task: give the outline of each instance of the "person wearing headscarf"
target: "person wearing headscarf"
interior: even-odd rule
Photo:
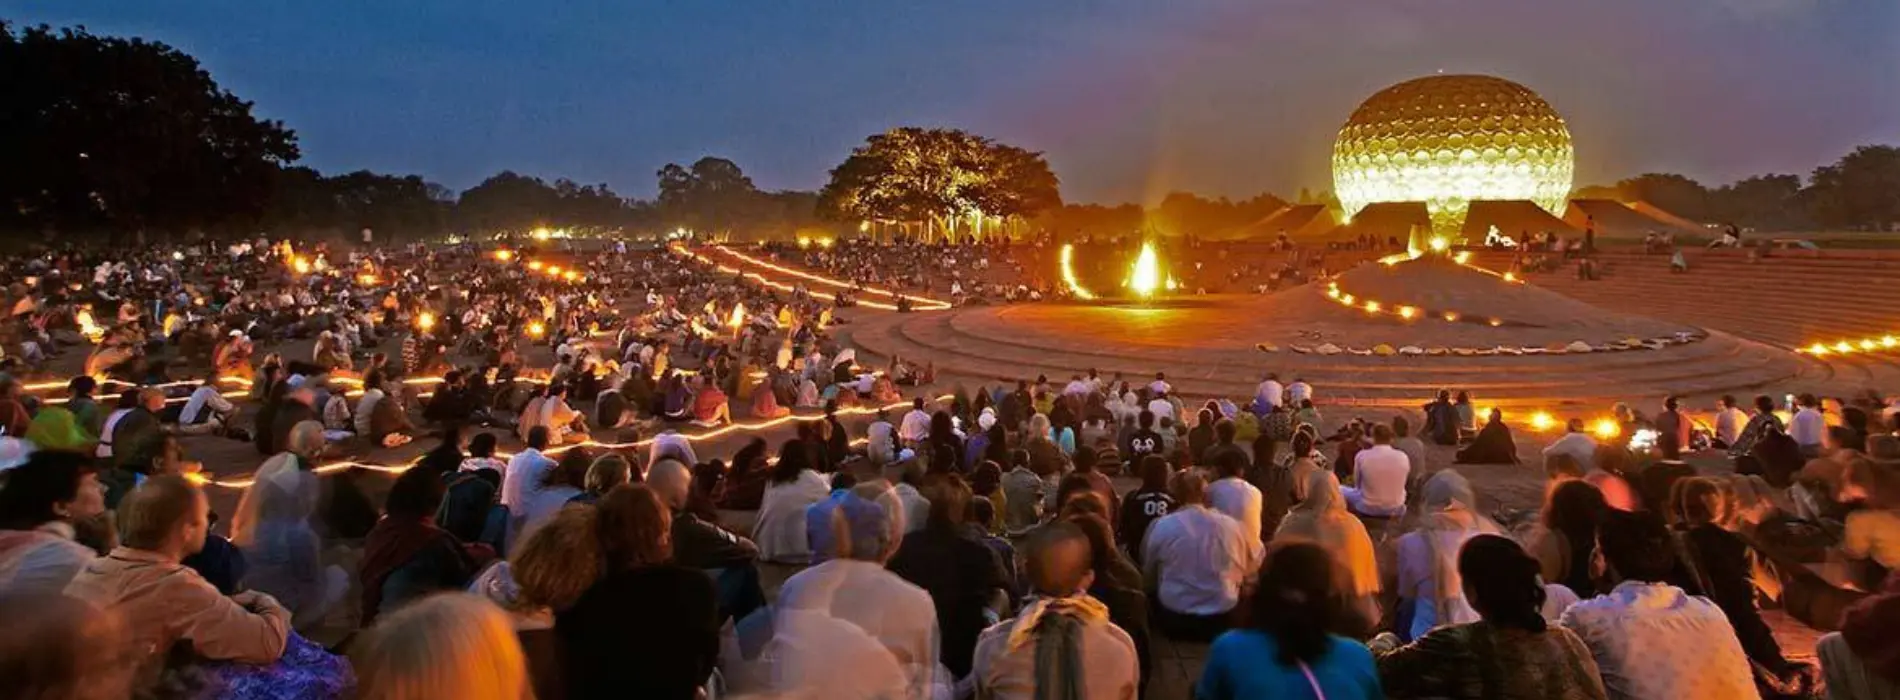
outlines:
[[[1456,453],[1455,464],[1518,464],[1517,449],[1509,429],[1505,424],[1500,410],[1492,409],[1486,423],[1471,443]]]
[[[1364,524],[1348,511],[1336,476],[1331,470],[1313,469],[1306,472],[1304,486],[1305,498],[1289,510],[1272,537],[1273,542],[1302,540],[1318,544],[1333,555],[1348,576],[1342,584],[1352,603],[1353,609],[1361,615],[1369,628],[1379,620],[1380,612],[1378,597],[1381,587],[1375,548]]]
[[[1464,542],[1477,534],[1501,534],[1500,527],[1477,511],[1475,495],[1467,479],[1453,469],[1436,472],[1425,484],[1419,529],[1400,537],[1398,544],[1398,592],[1401,602],[1401,630],[1408,641],[1439,625],[1475,622],[1480,618],[1466,600],[1456,564],[1457,555]]]
[[[25,439],[34,444],[38,449],[79,452],[89,452],[97,440],[78,425],[77,419],[71,411],[59,406],[48,406],[40,409],[34,417],[24,435]]]

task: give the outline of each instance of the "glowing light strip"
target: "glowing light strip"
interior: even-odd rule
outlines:
[[[1796,352],[1813,355],[1818,357],[1833,354],[1850,354],[1858,352],[1868,353],[1894,349],[1900,346],[1900,337],[1890,334],[1875,338],[1871,337],[1859,339],[1858,341],[1840,340],[1832,345],[1821,342],[1815,342],[1803,348],[1798,348]]]
[[[1395,316],[1408,321],[1427,316],[1440,319],[1447,322],[1459,322],[1466,319],[1465,315],[1455,311],[1430,311],[1407,305],[1387,306],[1376,300],[1364,299],[1343,291],[1336,282],[1329,282],[1327,297],[1344,306],[1363,311],[1371,315],[1384,315]],[[1503,320],[1498,318],[1490,318],[1483,322],[1493,327],[1503,326]],[[1475,318],[1466,322],[1478,323]]]
[[[807,422],[826,419],[825,414],[790,415],[749,423],[732,423],[707,432],[678,435],[690,443],[704,441],[735,432],[758,432],[796,421]],[[423,458],[419,456],[401,465],[385,465],[352,461],[327,463],[313,469],[317,474],[330,474],[357,468],[399,475],[413,466]],[[635,449],[648,447],[656,441],[656,436],[640,440],[622,443],[608,443],[591,440],[548,449],[543,454],[554,456],[582,447],[599,448],[610,450]],[[247,488],[255,483],[252,476],[221,480],[204,477],[195,480],[204,485],[235,489]],[[878,407],[860,407],[837,410],[835,415],[872,415],[880,411],[895,410],[910,406],[911,402],[905,401]],[[495,456],[502,459],[511,458],[514,454],[497,452]],[[941,395],[936,400],[943,401],[951,399],[952,395]]]
[[[718,262],[681,247],[674,247],[673,251],[692,260],[711,266],[722,273],[739,275],[743,278],[752,280],[764,286],[788,292],[797,291],[795,286],[773,281],[757,273],[744,271]],[[858,299],[857,304],[863,307],[895,311],[896,306],[879,302]],[[814,290],[805,290],[808,295],[836,303],[836,296],[828,293]]]
[[[1094,294],[1081,286],[1076,277],[1072,268],[1072,261],[1074,250],[1073,244],[1065,243],[1061,248],[1059,253],[1060,261],[1060,270],[1063,281],[1075,298],[1082,300],[1092,300],[1096,298]]]
[[[846,290],[860,291],[852,284],[779,265],[743,254],[719,244],[714,244],[710,247],[752,265],[796,277]],[[905,294],[879,288],[866,286],[861,291],[894,298],[901,297],[912,300],[914,310],[942,310],[952,308],[951,303],[912,294]]]

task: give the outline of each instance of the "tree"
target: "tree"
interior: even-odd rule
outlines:
[[[1803,196],[1814,219],[1824,226],[1886,230],[1900,220],[1900,147],[1881,145],[1860,146],[1834,164],[1816,169]]]
[[[0,152],[6,153],[11,167],[0,168],[0,196],[9,204],[0,220],[18,226],[67,231],[91,229],[174,232],[254,223],[264,213],[278,168],[300,157],[293,132],[278,122],[255,118],[251,104],[222,89],[194,58],[160,42],[91,35],[82,28],[54,29],[41,25],[20,31],[0,21],[0,124]]]
[[[690,168],[670,163],[658,171],[658,204],[663,221],[678,227],[728,236],[736,225],[751,220],[759,203],[759,191],[738,165],[727,159],[708,156],[694,162]]]
[[[1793,175],[1771,174],[1747,178],[1711,191],[1709,197],[1711,212],[1719,221],[1755,229],[1781,231],[1803,228],[1811,225],[1800,197],[1802,187],[1800,177]]]
[[[920,226],[927,235],[938,232],[955,239],[959,228],[967,222],[971,236],[983,236],[986,221],[1018,222],[1061,204],[1058,180],[1041,154],[1002,144],[959,130],[904,127],[871,136],[831,173],[831,178],[820,194],[820,210],[829,217],[849,221],[878,221]]]
[[[551,220],[560,209],[561,193],[540,179],[506,170],[488,178],[476,186],[463,192],[456,206],[456,214],[464,226],[486,231],[524,231],[539,226],[552,224]]]

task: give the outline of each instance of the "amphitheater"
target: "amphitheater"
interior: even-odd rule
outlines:
[[[1090,370],[1137,379],[1161,372],[1186,397],[1245,397],[1267,371],[1324,387],[1321,403],[1369,407],[1411,407],[1441,388],[1470,390],[1485,405],[1550,408],[1676,396],[1704,399],[1721,395],[1809,391],[1845,394],[1893,386],[1900,353],[1879,343],[1895,330],[1875,291],[1900,281],[1900,255],[1873,251],[1788,252],[1755,263],[1733,250],[1689,250],[1690,273],[1671,273],[1667,256],[1612,249],[1596,255],[1605,272],[1600,280],[1579,281],[1571,267],[1514,280],[1496,272],[1511,267],[1511,252],[1470,251],[1456,264],[1449,257],[1379,262],[1366,253],[1329,283],[1306,284],[1271,294],[1188,294],[1141,304],[1066,302],[971,307],[912,313],[859,312],[839,333],[871,364],[896,356],[934,363],[941,382],[973,386],[1046,376],[1055,381]],[[1231,256],[1266,265],[1277,255],[1261,247]],[[710,253],[743,270],[749,264],[714,247]],[[1828,345],[1825,354],[1802,351],[1818,341]]]

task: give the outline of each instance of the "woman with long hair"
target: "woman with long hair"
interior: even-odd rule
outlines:
[[[353,659],[358,682],[356,697],[366,700],[422,700],[453,697],[474,700],[532,700],[534,696],[523,652],[507,615],[499,608],[473,595],[442,593],[388,615],[355,645]]]
[[[810,563],[811,554],[806,527],[806,511],[808,507],[825,499],[830,493],[829,481],[814,469],[804,442],[793,439],[781,445],[778,462],[772,466],[759,508],[752,535],[759,549],[761,560],[799,564]]]
[[[1378,600],[1381,584],[1374,545],[1364,524],[1347,510],[1336,476],[1330,470],[1314,469],[1307,473],[1304,490],[1306,497],[1289,511],[1272,536],[1272,541],[1305,541],[1317,544],[1333,555],[1345,576],[1342,581],[1351,610],[1361,615],[1368,627],[1376,623],[1381,614]]]
[[[702,571],[672,564],[671,513],[658,494],[643,485],[627,484],[610,491],[597,506],[596,526],[602,550],[603,574],[571,608],[556,613],[555,630],[567,653],[565,682],[569,688],[611,688],[626,697],[686,700],[696,697],[712,671],[719,652],[719,627],[716,592],[711,579]]]
[[[1384,690],[1391,698],[1446,698],[1459,700],[1603,700],[1608,696],[1591,652],[1573,632],[1548,623],[1542,612],[1546,590],[1538,577],[1539,563],[1506,537],[1480,534],[1461,546],[1457,564],[1469,598],[1480,619],[1472,622],[1438,627],[1408,645],[1401,646],[1397,636],[1388,631],[1371,642]]]
[[[1531,539],[1530,549],[1540,564],[1540,573],[1545,581],[1565,586],[1579,597],[1592,597],[1596,592],[1590,565],[1596,550],[1597,524],[1608,508],[1602,493],[1598,488],[1580,480],[1567,480],[1553,484],[1547,491],[1540,518],[1540,526]]]
[[[1372,655],[1362,644],[1334,633],[1350,616],[1334,558],[1319,545],[1303,542],[1276,544],[1267,554],[1251,603],[1250,626],[1225,632],[1213,642],[1193,695],[1201,700],[1250,700],[1260,698],[1384,698]]]

